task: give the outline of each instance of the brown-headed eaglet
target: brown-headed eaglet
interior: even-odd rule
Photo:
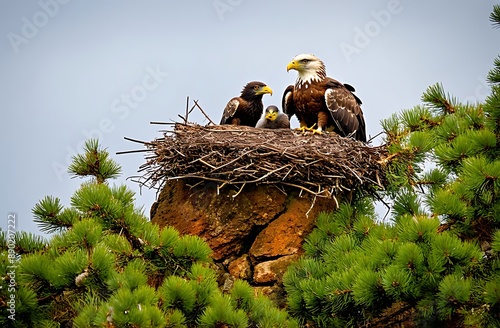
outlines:
[[[254,127],[263,113],[264,106],[263,105],[262,98],[264,94],[272,94],[272,89],[262,82],[254,81],[246,84],[242,91],[240,96],[232,98],[227,104],[224,110],[220,124],[228,124],[249,126]]]
[[[256,128],[279,129],[290,129],[290,123],[289,119],[287,115],[279,111],[278,107],[271,105],[266,108],[264,115],[257,123]]]
[[[300,123],[300,127],[302,131],[308,130],[320,134],[324,131],[333,131],[344,137],[352,137],[357,140],[366,142],[366,132],[365,123],[361,107],[362,101],[353,93],[355,89],[350,85],[341,83],[333,78],[327,77],[324,63],[318,58],[310,54],[299,54],[287,66],[287,71],[292,69],[298,71],[298,76],[294,85],[287,86],[282,99],[283,110],[289,117],[296,115]]]

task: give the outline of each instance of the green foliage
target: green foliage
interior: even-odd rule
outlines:
[[[500,27],[500,5],[494,5],[492,13],[490,15],[490,20],[493,24],[496,27]],[[500,66],[500,64],[496,64],[496,66]]]
[[[497,230],[493,235],[492,239],[492,243],[491,245],[492,251],[498,254],[500,254],[500,230]]]
[[[176,276],[169,276],[164,282],[159,291],[162,301],[164,309],[177,309],[184,313],[190,314],[194,307],[196,299],[195,297],[196,295],[195,291],[189,283],[184,279],[180,277]]]
[[[0,251],[8,251],[10,245],[14,246],[16,255],[19,256],[26,253],[29,253],[44,249],[46,245],[46,241],[43,237],[30,233],[22,231],[17,231],[9,236],[8,236],[6,231],[0,231]],[[19,260],[16,257],[15,261]]]
[[[179,239],[179,240],[173,249],[173,254],[177,257],[183,260],[186,264],[190,264],[199,261],[206,261],[210,258],[211,250],[205,242],[199,237],[190,235],[186,235]]]
[[[492,277],[492,279],[486,282],[484,288],[483,300],[488,306],[497,308],[498,310],[500,307],[500,275],[496,275],[495,277]]]
[[[458,236],[450,232],[438,232],[440,225],[439,220],[420,215],[414,216],[405,212],[398,218],[393,226],[381,226],[377,229],[373,228],[360,238],[354,229],[341,232],[336,236],[330,236],[313,232],[306,240],[306,246],[312,236],[318,249],[312,256],[307,255],[294,264],[290,266],[284,277],[284,282],[288,297],[289,312],[302,323],[313,322],[318,325],[327,327],[348,324],[357,325],[397,302],[420,309],[419,315],[423,320],[437,316],[442,320],[450,319],[450,315],[462,310],[471,300],[473,279],[467,277],[477,276],[486,266],[483,262],[483,254],[475,243],[461,240]],[[336,215],[323,215],[315,231],[320,231],[335,221]],[[354,209],[352,205],[342,204],[338,212],[344,213]],[[490,289],[491,300],[494,300],[496,290],[490,282],[483,287]],[[458,277],[465,281],[463,286],[451,288]],[[352,312],[364,313],[365,316],[353,321]],[[424,303],[425,299],[432,299],[433,295],[440,297],[431,302]],[[365,213],[357,219],[365,221]],[[454,297],[457,301],[448,301]],[[384,234],[379,231],[386,230]]]
[[[0,274],[5,277],[15,274],[15,285],[7,278],[0,281],[0,322],[0,326],[39,327],[60,327],[64,326],[85,327],[214,327],[224,325],[235,327],[295,327],[295,321],[290,319],[286,312],[278,309],[264,296],[255,296],[248,284],[236,280],[232,290],[224,295],[218,286],[215,271],[210,268],[211,250],[200,237],[187,235],[182,237],[173,227],[160,228],[152,224],[134,205],[134,193],[124,186],[109,186],[107,179],[115,177],[121,169],[96,142],[91,140],[86,145],[84,154],[75,156],[69,171],[80,176],[91,175],[91,181],[84,182],[71,198],[71,207],[64,208],[57,197],[45,197],[32,209],[35,219],[44,231],[55,233],[49,241],[31,234],[21,232],[11,235],[0,233]],[[15,294],[16,322],[8,318],[10,305],[4,305]]]
[[[500,327],[500,73],[500,56],[495,61],[488,77],[493,89],[484,104],[463,104],[445,92],[441,83],[430,86],[422,96],[423,104],[393,115],[382,121],[389,155],[386,166],[386,176],[390,184],[382,195],[391,206],[391,223],[381,223],[365,202],[343,203],[335,213],[319,215],[315,228],[305,241],[303,257],[289,267],[284,277],[289,312],[303,325],[320,327],[373,326],[395,325],[414,326]],[[490,18],[496,25],[500,24],[500,6],[496,5]],[[398,323],[397,317],[407,316]]]
[[[121,173],[121,167],[114,161],[109,158],[109,153],[99,147],[99,142],[95,139],[89,139],[84,146],[84,153],[76,155],[72,158],[72,162],[68,168],[68,171],[76,176],[85,177],[92,176],[98,184],[103,183],[108,179],[115,178]]]
[[[429,87],[424,93],[422,97],[422,101],[426,104],[429,109],[434,111],[436,114],[441,115],[451,114],[455,113],[456,109],[457,100],[449,95],[450,94],[445,94],[444,87],[440,84],[436,84]]]
[[[198,320],[198,327],[217,327],[226,325],[237,328],[248,326],[248,318],[243,310],[237,310],[232,307],[229,296],[220,294],[215,294],[212,299],[209,306],[208,305]]]
[[[73,223],[72,216],[67,214],[63,216],[61,212],[63,208],[62,204],[60,202],[59,198],[55,198],[50,196],[47,196],[37,204],[35,206],[32,211],[34,216],[34,221],[39,224],[39,227],[42,232],[51,233],[59,231],[69,226]]]
[[[461,307],[468,301],[471,293],[472,283],[471,279],[465,279],[459,275],[449,275],[444,277],[439,285],[439,290],[437,304],[439,314],[441,318],[449,318]]]

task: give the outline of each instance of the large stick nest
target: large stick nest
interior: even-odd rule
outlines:
[[[188,179],[191,184],[210,181],[216,182],[220,188],[225,185],[237,185],[241,189],[248,184],[273,184],[279,187],[294,187],[318,196],[333,197],[343,192],[358,189],[371,193],[386,186],[383,164],[388,152],[384,146],[371,147],[357,141],[330,133],[320,135],[287,129],[276,130],[227,125],[220,126],[214,125],[203,126],[191,123],[175,123],[173,131],[163,131],[163,137],[143,144],[147,147],[146,163],[141,166],[139,172],[144,172],[139,180],[140,184],[150,187],[161,187],[166,181],[176,179]]]

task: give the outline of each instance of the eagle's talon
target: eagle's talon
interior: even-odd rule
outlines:
[[[296,131],[300,131],[301,133],[305,133],[305,132],[307,128],[306,126],[303,126],[295,129]]]
[[[307,131],[313,132],[314,134],[315,129],[313,128],[317,125],[316,124],[315,122],[311,127],[309,127],[306,125],[305,124],[300,126],[300,127],[295,130],[297,130],[303,133],[305,133]]]

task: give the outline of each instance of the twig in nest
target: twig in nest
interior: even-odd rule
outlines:
[[[302,134],[290,129],[258,129],[244,126],[216,125],[195,101],[194,107],[200,109],[212,125],[203,126],[191,123],[176,123],[172,132],[165,131],[162,137],[150,142],[143,142],[147,150],[147,162],[140,167],[140,171],[145,173],[138,182],[151,188],[162,186],[165,181],[176,179],[187,179],[191,185],[203,181],[212,181],[219,184],[217,192],[226,185],[239,185],[237,195],[241,193],[243,187],[249,184],[267,184],[296,189],[301,192],[306,192],[316,197],[332,197],[337,201],[334,195],[359,188],[368,193],[374,193],[386,185],[385,174],[380,173],[384,170],[388,151],[385,146],[373,147],[348,138],[343,138],[333,133],[326,133],[322,135]],[[187,117],[191,111],[187,110]]]
[[[234,198],[238,196],[241,192],[245,186],[246,184],[247,183],[243,183],[238,192],[232,196]]]
[[[212,125],[216,125],[215,124],[211,119],[205,112],[201,107],[196,100],[194,102],[196,107],[197,107],[208,120]]]
[[[313,208],[316,202],[316,200],[317,196],[314,196],[313,201],[312,200],[311,205],[307,212],[305,214],[308,219],[308,216],[310,212]]]

